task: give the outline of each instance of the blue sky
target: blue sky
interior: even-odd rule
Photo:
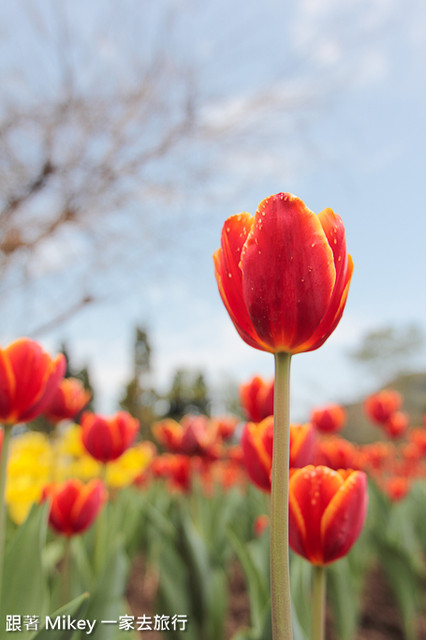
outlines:
[[[299,195],[316,213],[329,206],[342,216],[346,229],[348,250],[354,258],[355,269],[345,314],[336,332],[320,350],[293,358],[292,394],[294,419],[303,419],[311,407],[328,401],[351,399],[369,388],[371,381],[352,365],[344,354],[356,345],[365,331],[389,324],[404,325],[414,321],[426,331],[426,308],[424,278],[426,272],[425,159],[426,65],[426,5],[418,0],[404,6],[396,0],[349,1],[344,3],[334,0],[289,2],[245,0],[172,3],[177,26],[172,37],[183,61],[196,69],[201,120],[210,128],[230,121],[236,128],[249,107],[261,103],[251,123],[252,130],[244,145],[204,145],[196,141],[183,145],[161,170],[178,177],[183,159],[195,168],[185,174],[184,194],[171,204],[177,220],[164,233],[165,250],[139,274],[133,270],[112,276],[101,303],[82,312],[42,341],[52,349],[62,340],[69,342],[77,362],[90,362],[102,410],[110,411],[128,375],[131,359],[132,330],[136,323],[150,327],[154,351],[154,375],[158,385],[165,385],[176,367],[200,367],[214,386],[224,386],[229,378],[241,382],[257,373],[272,377],[273,357],[250,348],[239,339],[220,301],[214,279],[211,255],[219,244],[221,227],[227,215],[245,210],[254,213],[259,202],[269,194],[285,190]],[[107,34],[97,44],[100,66],[106,60],[120,68],[123,45]],[[75,24],[87,25],[87,8],[77,1],[71,14]],[[204,184],[196,169],[205,162],[209,172]],[[23,60],[32,54],[21,37],[20,50]],[[189,221],[183,232],[180,226],[181,213],[189,212]],[[131,216],[120,211],[122,225],[131,224]],[[129,278],[128,292],[116,282]],[[5,339],[13,339],[13,329],[4,329]],[[262,117],[264,104],[271,106],[267,119]],[[123,13],[132,5],[123,1]],[[50,246],[49,257],[59,249]],[[19,332],[29,331],[24,322]],[[159,268],[161,277],[152,276]]]

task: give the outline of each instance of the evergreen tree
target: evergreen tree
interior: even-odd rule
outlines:
[[[172,418],[178,420],[186,414],[202,414],[209,415],[210,407],[210,401],[207,387],[204,376],[201,372],[194,372],[184,369],[178,369],[175,373],[170,390],[165,397],[169,405],[167,416]]]
[[[143,439],[149,439],[151,436],[151,425],[157,419],[156,410],[156,404],[158,400],[158,395],[150,384],[152,371],[151,366],[151,348],[148,335],[147,330],[136,326],[133,348],[133,372],[132,377],[127,384],[123,395],[119,403],[120,407],[128,412],[139,420],[141,425],[141,435]]]

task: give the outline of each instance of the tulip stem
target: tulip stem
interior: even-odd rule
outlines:
[[[105,558],[105,535],[104,514],[102,509],[102,513],[98,513],[95,524],[94,539],[95,543],[94,554],[94,569],[96,576],[101,572]],[[107,464],[102,462],[99,477],[106,488],[107,485]]]
[[[70,581],[71,583],[71,538],[67,536],[65,539],[62,572],[61,596],[62,604],[63,605],[67,604],[70,600],[71,586]]]
[[[2,592],[4,557],[5,538],[6,512],[5,493],[7,477],[7,467],[9,443],[12,429],[12,425],[5,425],[3,427],[3,441],[1,445],[0,464],[0,603],[1,605]]]
[[[325,567],[320,565],[313,565],[313,598],[312,621],[312,627],[311,640],[324,640],[325,634],[325,615],[326,593],[326,574]]]
[[[275,354],[274,422],[273,453],[271,484],[271,598],[272,632],[272,640],[292,640],[291,600],[290,593],[289,569],[288,524],[289,445],[290,433],[290,374],[291,354],[281,352]]]

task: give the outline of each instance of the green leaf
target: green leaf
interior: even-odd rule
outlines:
[[[205,621],[206,637],[212,640],[223,637],[224,625],[227,607],[228,597],[227,579],[224,570],[219,569],[211,569],[209,575],[209,583],[207,607],[206,617]]]
[[[78,620],[82,619],[87,605],[88,598],[88,594],[82,594],[82,595],[59,609],[49,616],[52,620],[63,615],[67,616],[71,616],[71,618]],[[74,630],[56,630],[48,629],[44,626],[41,630],[36,633],[32,640],[52,640],[54,634],[55,640],[69,640],[75,632]]]
[[[15,533],[6,550],[4,563],[2,609],[3,614],[28,615],[44,615],[48,609],[48,596],[47,581],[42,560],[42,552],[45,544],[47,525],[47,515],[48,503],[41,505],[34,505],[27,519]],[[34,632],[21,631],[20,638],[30,638]]]
[[[87,619],[98,621],[90,637],[95,640],[109,640],[117,630],[114,625],[99,624],[101,620],[117,620],[123,611],[122,602],[125,591],[128,571],[128,560],[121,543],[118,540],[115,548],[111,553],[99,577],[99,580],[89,599],[86,614]],[[82,639],[88,636],[83,630],[79,637]]]
[[[200,640],[201,636],[201,632],[198,620],[193,614],[193,604],[190,597],[189,580],[188,569],[183,560],[174,547],[166,545],[156,549],[157,552],[161,551],[156,558],[156,565],[158,568],[160,577],[157,601],[157,612],[167,614],[172,613],[188,615],[188,626],[185,632],[185,640]],[[171,629],[167,634],[168,640],[178,640],[183,635],[178,632]]]
[[[357,627],[360,607],[360,592],[359,583],[352,574],[350,565],[347,556],[327,567],[327,592],[332,606],[337,633],[339,640],[349,640],[353,637]]]
[[[69,541],[59,540],[62,545],[62,555],[65,555],[66,544],[69,544],[70,559],[68,576],[64,576],[63,570],[57,570],[52,572],[51,589],[51,607],[59,607],[64,601],[64,580],[67,580],[66,593],[66,600],[77,597],[82,593],[87,591],[91,592],[93,589],[94,574],[85,548],[83,536],[73,536]]]
[[[210,570],[208,554],[205,544],[199,533],[192,522],[183,514],[181,519],[180,540],[180,550],[188,572],[190,579],[188,586],[190,589],[190,597],[193,604],[193,613],[202,627],[207,614],[209,593],[208,595]]]
[[[380,559],[382,567],[398,602],[402,616],[407,640],[415,640],[417,637],[415,626],[416,617],[418,612],[419,598],[421,592],[418,572],[412,563],[409,555],[396,546],[382,544],[380,548]]]
[[[253,551],[249,543],[243,544],[232,529],[228,526],[228,536],[242,566],[246,577],[250,604],[252,626],[258,634],[264,625],[265,609],[270,600],[269,588],[269,580],[267,571],[261,571],[258,567],[253,556]]]
[[[312,565],[303,558],[293,553],[290,553],[290,582],[292,603],[293,619],[293,627],[296,629],[295,636],[297,632],[302,637],[304,635],[309,636],[311,631],[311,603],[312,581]]]

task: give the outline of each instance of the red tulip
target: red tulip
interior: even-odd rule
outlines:
[[[239,391],[241,405],[248,419],[253,422],[259,422],[265,418],[273,414],[274,409],[273,405],[274,397],[274,381],[267,382],[259,376],[255,376],[247,383],[241,385]]]
[[[383,486],[385,492],[389,499],[393,502],[397,502],[403,500],[408,494],[410,492],[411,486],[410,480],[406,477],[397,476],[393,476],[388,478],[384,481]]]
[[[82,533],[89,528],[97,516],[106,500],[107,495],[106,490],[103,484],[100,480],[92,480],[87,485],[76,479],[70,479],[61,484],[48,486],[44,492],[44,499],[50,498],[50,504],[49,523],[53,529],[66,536],[71,536]]]
[[[160,478],[164,478],[169,479],[170,489],[187,493],[191,490],[191,479],[192,473],[191,462],[191,458],[186,455],[166,453],[158,456],[154,459],[151,466],[151,470],[154,476]]]
[[[218,424],[212,420],[203,415],[185,415],[181,420],[181,424],[183,429],[182,446],[181,452],[187,455],[197,455],[214,459],[218,457],[219,453],[218,448],[220,439],[218,435]]]
[[[158,442],[162,445],[169,451],[173,453],[177,453],[181,451],[182,446],[183,430],[182,426],[174,419],[167,418],[156,423],[152,427],[153,433]]]
[[[242,443],[244,465],[251,480],[260,488],[265,491],[271,491],[271,478],[274,422],[273,415],[258,423],[246,423],[243,430],[241,443]],[[315,438],[315,430],[310,423],[303,425],[290,424],[290,467],[301,467],[312,461]]]
[[[371,420],[378,424],[382,424],[388,420],[392,414],[398,410],[402,403],[402,397],[396,390],[385,389],[367,397],[364,402],[364,408],[367,415]]]
[[[421,451],[422,455],[426,455],[426,431],[422,428],[412,429],[409,433],[409,437],[410,441],[414,443],[419,449]]]
[[[105,463],[112,461],[120,457],[133,443],[136,437],[139,427],[139,421],[126,412],[122,411],[111,417],[105,417],[94,413],[86,412],[82,415],[81,424],[82,430],[81,432],[83,445],[89,454],[98,461]]]
[[[219,430],[220,423],[218,420],[210,419],[203,415],[185,415],[180,422],[170,419],[166,419],[154,424],[152,428],[154,434],[158,441],[166,447],[169,451],[191,456],[198,455],[207,458],[215,459],[219,456],[219,452],[221,437]]]
[[[361,471],[343,470],[335,471],[324,466],[315,467],[311,465],[294,471],[290,477],[289,490],[289,544],[294,551],[316,565],[327,565],[348,553],[360,534],[365,520],[368,500],[366,474]]]
[[[50,355],[43,351],[42,347],[36,342],[27,338],[21,338],[4,349],[0,349],[0,422],[9,425],[31,421],[44,412],[65,372],[66,363],[64,355],[60,354],[53,360]]]
[[[317,440],[314,455],[314,464],[326,466],[336,470],[341,469],[359,469],[359,453],[356,445],[341,437],[337,436],[331,436]]]
[[[45,413],[46,418],[51,422],[56,423],[62,420],[75,418],[89,402],[91,395],[84,387],[80,380],[73,378],[65,378],[60,383]]]
[[[215,272],[220,294],[227,310],[240,336],[251,346],[269,352],[286,352],[291,354],[318,349],[338,325],[346,303],[353,266],[351,257],[347,254],[344,227],[340,218],[329,208],[316,215],[298,198],[290,194],[281,193],[262,200],[254,218],[246,212],[227,218],[222,231],[221,246],[214,254]]]
[[[342,429],[346,421],[346,412],[342,406],[335,404],[328,404],[330,405],[313,410],[311,414],[311,421],[316,428],[323,433],[336,433]]]
[[[257,516],[254,522],[254,533],[257,538],[260,538],[264,532],[269,526],[269,516],[266,514],[259,514],[261,515]]]
[[[396,458],[396,452],[395,445],[390,442],[374,442],[374,443],[363,445],[360,449],[360,454],[359,458],[360,466],[368,472],[383,472],[384,470],[394,466],[394,462]]]
[[[213,425],[213,429],[217,432],[218,436],[224,440],[230,440],[234,434],[239,421],[237,420],[239,419],[229,416],[222,417],[212,418],[211,421]]]
[[[404,435],[408,428],[409,424],[409,416],[405,413],[401,411],[396,411],[389,416],[389,417],[382,425],[383,429],[390,438],[399,438]]]

